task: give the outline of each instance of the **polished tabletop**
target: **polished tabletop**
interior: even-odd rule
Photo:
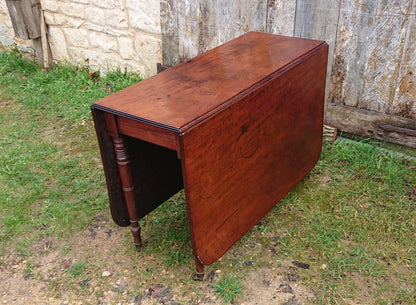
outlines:
[[[267,81],[271,74],[284,72],[284,67],[324,43],[319,41],[294,38],[254,32],[250,32],[244,35],[210,51],[169,69],[158,75],[147,79],[121,91],[104,98],[95,103],[95,108],[107,111],[155,126],[178,132],[183,132],[210,115],[222,109],[223,103],[231,104],[234,97],[256,84],[260,84]]]

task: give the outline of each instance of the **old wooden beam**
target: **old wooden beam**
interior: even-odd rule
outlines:
[[[407,118],[390,115],[379,112],[362,109],[344,105],[328,104],[326,110],[325,123],[338,129],[347,132],[372,138],[408,146],[416,148],[416,120]]]

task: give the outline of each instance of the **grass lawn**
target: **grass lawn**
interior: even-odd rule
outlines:
[[[0,53],[0,280],[15,287],[10,271],[22,276],[21,289],[15,288],[14,299],[22,301],[25,282],[40,289],[31,291],[33,300],[48,300],[51,304],[74,301],[84,304],[192,304],[234,303],[254,304],[261,299],[255,294],[270,295],[270,299],[262,299],[265,304],[337,304],[416,304],[416,150],[389,145],[367,139],[355,140],[340,138],[333,144],[325,143],[321,157],[313,171],[220,260],[207,268],[207,279],[202,283],[191,282],[190,277],[194,266],[189,238],[183,192],[179,193],[141,221],[145,247],[141,253],[134,252],[129,229],[115,227],[111,220],[103,172],[89,107],[96,100],[139,81],[140,77],[134,74],[116,71],[101,77],[87,67],[55,66],[46,74],[33,63],[24,59],[17,53]],[[13,296],[4,288],[0,288],[0,300],[10,301]],[[277,293],[286,297],[279,303]]]

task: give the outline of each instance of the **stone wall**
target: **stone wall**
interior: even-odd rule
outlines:
[[[85,64],[87,61],[91,68],[103,71],[118,69],[138,72],[146,77],[156,73],[156,63],[161,61],[160,0],[41,0],[48,29],[48,37],[52,52],[52,56],[55,61],[66,61],[76,64]],[[31,43],[14,38],[12,26],[4,0],[0,1],[0,44],[9,48],[15,44],[20,48],[30,47]]]

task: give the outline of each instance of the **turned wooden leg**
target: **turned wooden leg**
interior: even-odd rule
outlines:
[[[204,266],[195,256],[196,271],[193,277],[193,280],[198,281],[203,281],[204,275]]]
[[[122,137],[118,136],[113,138],[114,145],[117,162],[122,186],[124,194],[129,216],[131,227],[131,231],[133,235],[134,239],[134,243],[138,252],[141,250],[142,243],[140,233],[141,229],[138,220],[138,214],[137,214],[134,196],[134,187],[132,179],[131,171],[130,160],[127,149],[126,143]]]

